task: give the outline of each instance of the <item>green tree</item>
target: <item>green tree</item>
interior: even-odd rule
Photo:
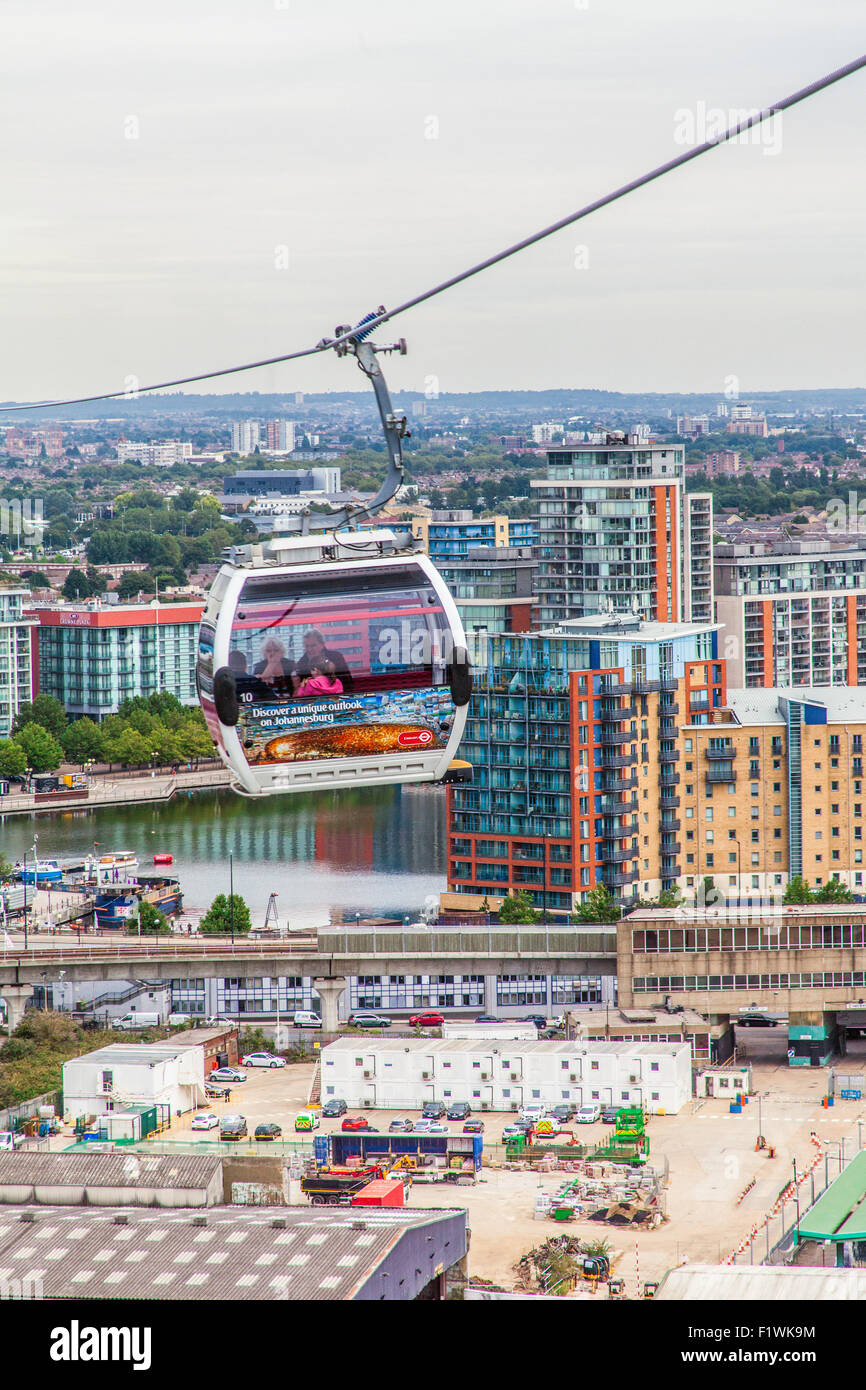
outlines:
[[[814,901],[824,903],[846,903],[852,901],[852,893],[840,880],[832,878],[817,889],[814,895]]]
[[[6,858],[2,851],[0,851],[0,883],[5,883],[12,877],[15,871],[13,865]]]
[[[106,739],[105,754],[111,763],[117,762],[124,766],[141,766],[149,762],[152,755],[147,738],[134,728],[125,728],[118,736]]]
[[[580,905],[577,915],[577,921],[585,923],[608,923],[620,921],[621,910],[615,901],[606,885],[602,884],[593,889],[588,893],[585,901]]]
[[[29,723],[36,723],[49,731],[56,739],[61,740],[68,724],[67,716],[64,707],[60,701],[53,697],[45,694],[40,694],[31,702],[25,702],[20,706],[13,725],[13,735]]]
[[[41,725],[31,721],[15,734],[15,740],[23,750],[27,764],[34,773],[42,773],[54,770],[62,764],[64,753],[61,744]]]
[[[672,908],[680,905],[685,901],[679,888],[676,887],[672,889],[663,889],[660,893],[657,902],[657,906],[663,908]]]
[[[809,884],[800,875],[794,875],[786,888],[783,898],[784,904],[808,904],[814,902],[814,896]]]
[[[100,726],[86,716],[70,723],[64,732],[62,742],[66,756],[70,762],[83,766],[88,761],[103,761],[105,754],[105,740]]]
[[[153,594],[155,586],[152,578],[147,571],[134,571],[124,574],[118,584],[116,591],[120,601],[125,601],[137,598],[139,594],[146,595]]]
[[[177,751],[181,760],[191,761],[201,758],[212,757],[214,753],[214,746],[211,736],[206,727],[202,728],[197,722],[189,721],[180,729],[176,733],[174,737]]]
[[[144,900],[140,900],[137,912],[127,929],[127,934],[132,935],[144,934],[155,935],[171,935],[171,928],[166,916],[152,904]]]
[[[207,913],[202,917],[199,928],[201,933],[222,934],[230,933],[233,929],[235,934],[245,935],[251,928],[250,911],[243,898],[234,893],[230,900],[227,894],[220,893],[213,901]]]
[[[69,572],[62,587],[62,592],[65,599],[70,602],[77,602],[91,597],[94,591],[91,581],[83,571],[74,566]]]
[[[0,777],[20,777],[26,771],[27,763],[27,758],[23,749],[17,741],[10,739],[1,739],[0,744]]]
[[[527,892],[523,890],[516,890],[513,894],[505,896],[498,911],[499,922],[503,924],[526,925],[532,924],[541,920],[541,916],[533,907]]]

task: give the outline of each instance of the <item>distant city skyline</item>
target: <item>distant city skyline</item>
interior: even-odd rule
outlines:
[[[7,0],[2,20],[0,115],[5,130],[0,274],[5,308],[0,397],[22,401],[112,390],[306,347],[381,303],[398,302],[675,154],[713,113],[758,108],[855,57],[862,47],[862,7],[840,0],[829,11],[795,0],[779,11],[736,0],[720,11],[669,0],[649,9],[638,0],[488,0],[415,8],[385,0],[363,14],[343,0],[323,8],[274,0],[255,8],[214,0],[198,18],[161,0],[134,12],[105,0],[84,0],[72,11],[57,0]],[[860,386],[864,293],[859,252],[866,202],[859,173],[866,76],[858,75],[791,112],[765,141],[716,149],[695,164],[385,327],[379,338],[407,337],[410,355],[389,364],[392,389],[433,393],[525,388],[718,393]],[[318,392],[358,389],[348,362],[325,356],[210,382],[207,391]]]

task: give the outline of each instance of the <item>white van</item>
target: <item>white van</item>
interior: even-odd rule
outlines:
[[[189,1023],[193,1020],[190,1015],[183,1013],[170,1013],[167,1020],[168,1026],[172,1027],[181,1026]]]
[[[24,1135],[11,1131],[0,1131],[0,1152],[13,1150],[24,1142]]]
[[[112,1021],[112,1029],[123,1031],[159,1026],[160,1022],[159,1012],[140,1012],[131,1013]]]
[[[295,1027],[322,1028],[322,1017],[313,1011],[295,1011],[293,1021]]]

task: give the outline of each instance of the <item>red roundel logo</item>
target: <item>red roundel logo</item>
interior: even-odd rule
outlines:
[[[421,747],[429,745],[433,742],[433,734],[429,729],[421,728],[421,729],[406,731],[399,734],[397,740],[398,746],[403,747]]]

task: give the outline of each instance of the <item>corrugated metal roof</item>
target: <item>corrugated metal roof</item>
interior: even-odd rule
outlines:
[[[577,1056],[583,1054],[625,1056],[629,1057],[644,1056],[673,1055],[690,1046],[689,1042],[643,1042],[639,1040],[618,1042],[577,1039],[570,1041],[530,1041],[479,1037],[478,1039],[392,1038],[361,1039],[357,1038],[338,1038],[321,1050],[323,1056],[335,1051],[347,1051],[362,1055],[411,1051],[434,1054],[490,1052],[494,1045],[501,1051],[503,1047],[510,1053],[517,1054]]]
[[[172,1037],[172,1045],[182,1049],[193,1046],[205,1046],[210,1043],[230,1037],[239,1031],[235,1025],[223,1027],[186,1029]]]
[[[211,1208],[206,1216],[189,1211],[12,1206],[0,1209],[0,1278],[41,1279],[43,1298],[115,1298],[305,1300],[353,1298],[385,1256],[411,1227],[435,1226],[465,1212],[457,1209],[330,1212],[323,1213],[306,1208],[272,1208],[268,1213]],[[22,1213],[35,1214],[35,1220],[21,1221]],[[463,1249],[454,1251],[451,1262],[462,1257]],[[114,1215],[123,1216],[123,1224],[115,1224]]]
[[[176,1058],[187,1049],[187,1043],[177,1047],[174,1043],[130,1044],[117,1043],[108,1045],[92,1052],[80,1055],[64,1065],[85,1063],[101,1066],[131,1065],[137,1064],[150,1066],[157,1062]]]
[[[763,1302],[789,1300],[820,1301],[854,1301],[866,1299],[866,1269],[775,1266],[728,1266],[696,1265],[667,1271],[654,1298],[663,1301]]]
[[[80,1153],[50,1152],[32,1152],[20,1151],[0,1153],[0,1187],[25,1184],[56,1186],[189,1188],[204,1189],[208,1187],[221,1163],[219,1155],[154,1155],[129,1151]]]

